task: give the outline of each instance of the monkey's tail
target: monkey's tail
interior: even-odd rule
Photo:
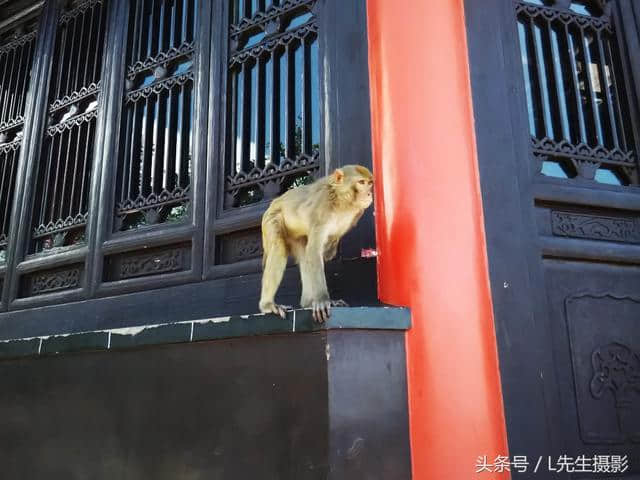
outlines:
[[[284,226],[281,211],[279,208],[273,208],[269,207],[262,217],[262,236],[263,252],[262,263],[263,271],[265,266],[269,253],[273,251],[284,247],[284,237],[283,233]]]

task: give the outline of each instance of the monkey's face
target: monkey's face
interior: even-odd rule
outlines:
[[[373,179],[369,177],[357,176],[354,180],[353,187],[352,187],[355,193],[355,203],[364,209],[368,208],[371,204],[373,200]]]

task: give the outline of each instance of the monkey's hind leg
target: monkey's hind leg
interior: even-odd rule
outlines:
[[[301,280],[301,291],[300,306],[303,308],[310,308],[313,299],[312,280],[307,262],[305,261],[306,249],[306,239],[303,241],[295,241],[290,244],[291,253],[294,257],[299,268]]]
[[[262,313],[273,313],[284,318],[286,317],[286,310],[291,310],[292,306],[279,305],[274,302],[275,295],[282,280],[285,269],[287,264],[288,250],[284,240],[281,236],[277,225],[273,225],[273,222],[263,223],[263,247],[264,251],[263,262],[263,270],[261,296],[259,304],[259,308]]]

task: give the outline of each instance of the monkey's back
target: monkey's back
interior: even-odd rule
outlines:
[[[318,197],[323,196],[327,181],[323,178],[311,184],[302,186],[289,190],[279,197],[273,200],[264,215],[262,220],[263,232],[263,242],[264,240],[264,231],[265,227],[274,229],[276,222],[279,228],[285,229],[288,235],[295,238],[303,237],[308,235],[311,223],[320,215],[328,214],[328,212],[318,212],[318,208],[327,203],[318,201]]]

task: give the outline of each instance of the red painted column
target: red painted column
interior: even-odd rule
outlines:
[[[477,456],[508,455],[489,282],[482,208],[474,134],[463,0],[368,0],[369,51],[376,206],[379,294],[382,301],[411,307],[413,326],[407,335],[410,417],[413,479],[463,480],[487,478],[487,473],[475,474]],[[491,480],[509,475],[490,474]]]

